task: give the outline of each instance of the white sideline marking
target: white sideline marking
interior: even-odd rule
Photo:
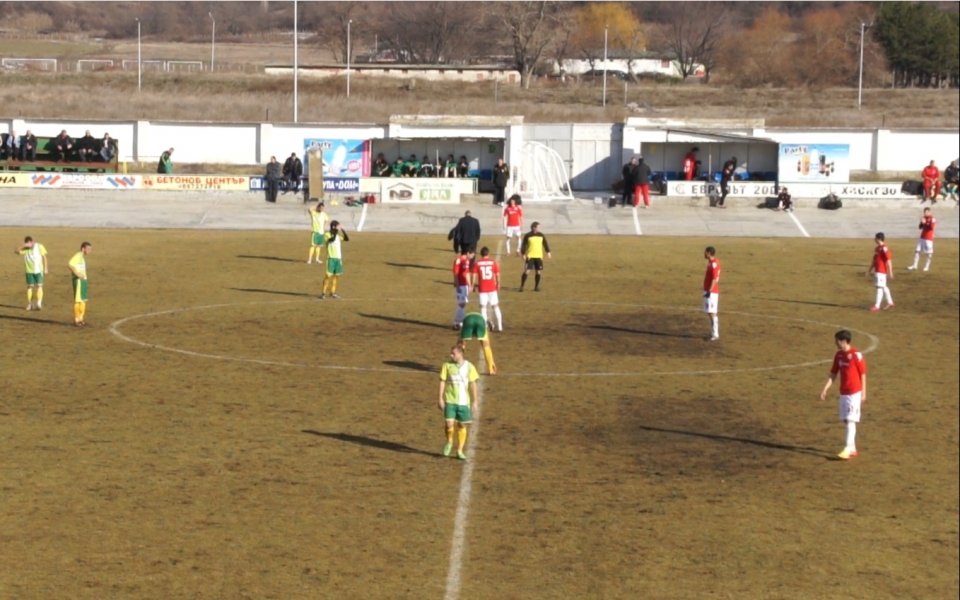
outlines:
[[[632,215],[636,233],[638,236],[643,234],[642,232],[638,214],[637,206],[632,206]]]
[[[468,458],[463,467],[454,524],[445,595],[445,600],[457,600],[460,594],[463,557],[466,546],[466,532],[467,520],[472,492],[472,477],[476,455],[475,449],[478,438],[482,403],[484,395],[483,388],[483,378],[477,381],[477,401],[472,423],[469,429],[468,446],[466,450]],[[481,346],[480,356],[477,362],[486,370]]]
[[[792,211],[787,212],[788,216],[792,219],[799,229],[802,234],[807,238],[811,237],[809,233],[805,229],[800,222],[796,217]]]
[[[362,208],[361,216],[356,231],[360,233],[363,229],[367,213],[368,207],[368,203],[364,202]]]

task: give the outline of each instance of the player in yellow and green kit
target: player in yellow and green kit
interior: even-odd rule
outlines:
[[[324,235],[324,240],[327,250],[326,272],[323,281],[320,299],[323,299],[328,296],[332,298],[341,298],[337,293],[339,278],[343,271],[341,241],[346,242],[349,238],[345,231],[342,230],[338,221],[334,220],[330,222],[330,231]]]
[[[67,262],[72,275],[72,282],[74,297],[74,324],[78,327],[85,327],[85,317],[86,303],[88,299],[88,286],[86,265],[85,258],[92,250],[92,243],[84,241],[81,245],[80,250]]]
[[[487,370],[489,375],[496,375],[497,371],[491,345],[489,339],[489,332],[487,326],[486,320],[481,313],[474,312],[465,314],[459,333],[460,345],[465,351],[466,347],[465,342],[469,340],[476,340],[480,342],[483,350],[485,360],[487,364]]]
[[[534,291],[540,291],[540,286],[542,275],[544,254],[549,258],[551,257],[549,245],[545,237],[539,230],[539,222],[532,222],[530,231],[523,238],[521,246],[521,252],[524,258],[525,264],[524,271],[521,278],[521,283],[518,291],[522,292],[530,270],[535,270],[535,284]]]
[[[438,406],[444,415],[446,442],[443,448],[443,456],[450,456],[453,449],[453,441],[455,429],[457,434],[457,459],[466,460],[465,448],[468,427],[477,408],[477,382],[479,375],[474,365],[465,359],[463,349],[459,344],[450,349],[449,359],[441,366]]]
[[[25,310],[40,310],[42,306],[44,276],[48,273],[47,250],[41,243],[34,241],[31,236],[25,236],[23,245],[13,251],[24,258],[28,303]]]
[[[317,264],[321,264],[321,255],[325,239],[325,233],[329,219],[329,214],[324,211],[324,203],[321,199],[315,207],[308,209],[311,218],[312,230],[311,245],[306,263],[311,264],[315,256]]]

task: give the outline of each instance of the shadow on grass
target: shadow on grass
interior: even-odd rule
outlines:
[[[317,295],[313,294],[301,292],[295,292],[276,290],[272,290],[256,288],[227,288],[236,291],[251,293],[263,293],[281,295],[303,297],[311,298]]]
[[[804,447],[739,437],[665,428],[651,426],[639,425],[638,428],[643,430],[664,433],[703,438],[723,442],[734,442],[752,445],[771,449],[811,455],[830,460],[836,459],[835,456],[826,454],[818,449],[808,447]]]
[[[445,271],[448,269],[433,266],[423,265],[417,264],[407,263],[385,262],[386,265],[396,267],[404,267],[420,269],[429,270],[436,270]]]
[[[72,327],[72,323],[64,321],[58,321],[49,319],[33,318],[23,316],[5,315],[0,315],[0,319],[25,322],[34,323],[40,323],[54,325],[68,326]],[[22,311],[22,307],[9,307],[10,308],[20,308]],[[7,307],[6,305],[0,305],[0,306]]]
[[[840,304],[834,303],[811,301],[799,300],[793,299],[771,298],[755,297],[755,299],[777,302],[800,304],[819,306],[842,308],[861,308],[861,306],[857,305]]]
[[[443,329],[447,329],[448,326],[436,323],[390,316],[365,313],[356,313],[362,317],[397,323],[410,324],[423,326]]]
[[[327,432],[322,432],[314,430],[301,430],[302,433],[333,439],[340,441],[396,452],[418,454],[435,458],[440,458],[438,454],[425,451],[398,443],[380,440],[373,438],[345,433]]]
[[[402,360],[402,361],[387,360],[382,362],[384,364],[399,368],[425,372],[436,372],[438,368],[434,365],[430,365],[413,361]]]
[[[695,339],[699,339],[703,337],[702,335],[697,335],[685,333],[677,333],[661,332],[648,330],[627,328],[607,325],[595,325],[567,324],[570,326],[613,331],[635,334],[668,337]]]
[[[301,261],[295,259],[278,257],[274,256],[256,255],[238,255],[235,257],[244,259],[267,260],[272,261],[296,263]]]

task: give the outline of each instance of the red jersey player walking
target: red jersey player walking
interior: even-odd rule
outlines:
[[[875,236],[875,250],[871,265],[867,272],[867,276],[874,274],[876,293],[875,303],[869,308],[872,313],[881,310],[882,299],[886,299],[887,305],[884,310],[895,307],[891,293],[887,284],[887,279],[893,279],[892,255],[889,248],[885,243],[885,234],[879,231]]]
[[[835,342],[838,349],[834,357],[829,376],[820,395],[820,400],[825,400],[827,393],[839,373],[840,377],[839,416],[846,426],[845,446],[837,456],[843,461],[858,456],[855,439],[857,426],[861,416],[861,404],[866,401],[866,363],[861,352],[851,345],[852,335],[849,330],[841,330],[835,333]]]
[[[711,324],[711,334],[709,340],[714,341],[719,340],[719,323],[718,312],[719,290],[719,281],[721,269],[720,262],[715,256],[716,251],[714,247],[708,246],[704,252],[704,258],[708,261],[703,284],[704,312],[707,313]]]
[[[503,226],[506,237],[506,252],[508,256],[511,254],[511,239],[515,236],[517,239],[517,254],[519,257],[522,237],[523,209],[518,203],[519,195],[515,194],[509,198],[507,205],[504,209],[503,214]]]
[[[916,246],[913,264],[907,267],[908,270],[912,271],[917,269],[921,252],[926,255],[926,262],[923,271],[929,271],[933,253],[936,219],[932,215],[931,208],[925,208],[919,225],[920,233],[920,237]]]
[[[453,282],[455,289],[457,305],[453,326],[453,328],[459,330],[463,322],[465,311],[465,307],[468,302],[469,293],[472,286],[472,263],[474,258],[474,254],[473,250],[463,249],[453,265]]]
[[[497,261],[489,255],[489,247],[483,247],[480,252],[480,258],[475,262],[473,271],[475,288],[479,293],[479,301],[481,314],[484,320],[492,330],[503,331],[502,314],[499,306],[498,293],[500,285],[500,270]],[[488,306],[492,307],[496,321],[494,325],[489,319],[487,310]]]

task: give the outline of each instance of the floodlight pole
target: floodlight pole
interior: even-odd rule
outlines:
[[[858,111],[861,107],[862,103],[863,68],[864,46],[864,39],[865,23],[861,21],[860,28],[860,44],[859,67],[858,97]]]
[[[603,95],[602,104],[604,108],[606,106],[607,70],[608,42],[608,26],[605,26],[604,33],[604,46],[603,69]]]
[[[294,16],[293,47],[294,51],[293,64],[293,122],[298,123],[298,5],[297,0],[294,0]]]
[[[208,14],[212,22],[211,39],[211,52],[210,71],[213,72],[215,68],[215,28],[216,22],[211,10]]]
[[[142,58],[141,45],[141,22],[139,18],[136,18],[137,26],[137,53],[138,75],[138,92],[140,92],[142,88]]]
[[[352,19],[348,20],[347,27],[346,61],[346,95],[349,99],[350,95],[351,69],[351,31]]]

